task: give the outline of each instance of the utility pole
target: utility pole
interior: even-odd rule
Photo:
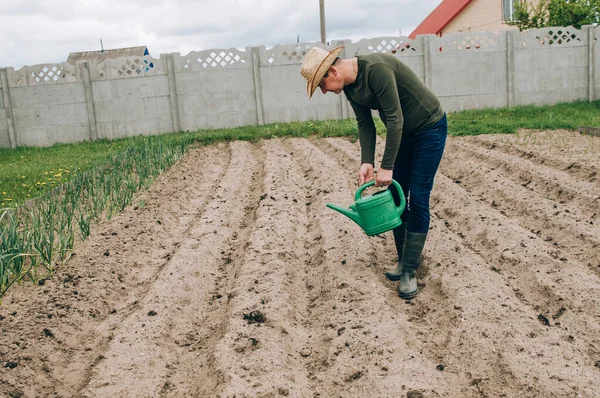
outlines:
[[[325,17],[324,4],[324,0],[319,0],[320,6],[320,22],[321,42],[326,45],[326,40]]]

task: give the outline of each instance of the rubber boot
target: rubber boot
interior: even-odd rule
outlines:
[[[396,281],[400,280],[402,259],[404,242],[405,242],[406,223],[402,223],[398,228],[393,229],[393,233],[395,241],[397,251],[398,255],[398,260],[397,267],[391,271],[387,271],[383,274],[387,277],[386,278],[392,281]]]
[[[404,244],[400,278],[399,279],[398,294],[402,299],[409,300],[415,297],[417,293],[417,282],[415,276],[416,271],[419,265],[420,258],[426,241],[427,233],[415,233],[407,231]]]

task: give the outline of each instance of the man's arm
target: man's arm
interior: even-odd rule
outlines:
[[[368,108],[350,101],[352,107],[356,116],[359,134],[359,139],[361,147],[361,164],[367,163],[374,164],[376,140],[376,130],[370,108]]]
[[[382,161],[381,168],[389,170],[393,169],[402,136],[403,122],[404,122],[395,75],[395,73],[392,68],[386,65],[376,65],[371,71],[369,78],[369,84],[380,105],[383,114],[382,117],[385,121],[387,133],[386,134],[386,143]]]
[[[359,131],[359,138],[361,149],[361,166],[359,169],[358,174],[359,186],[374,179],[374,161],[376,141],[376,130],[371,111],[369,108],[363,106],[350,101],[356,117]]]

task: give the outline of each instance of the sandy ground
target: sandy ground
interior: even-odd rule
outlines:
[[[393,235],[368,237],[347,218],[325,207],[328,202],[347,206],[353,201],[359,157],[359,145],[343,139],[276,139],[257,143],[237,142],[193,149],[121,214],[96,226],[89,240],[76,246],[76,255],[48,280],[11,288],[0,307],[0,395],[10,397],[586,397],[600,397],[600,139],[566,131],[551,131],[449,139],[432,197],[431,229],[419,273],[420,294],[411,302],[402,301],[382,272],[395,266]]]

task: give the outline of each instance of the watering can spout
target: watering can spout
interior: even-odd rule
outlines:
[[[352,207],[349,209],[343,208],[339,206],[329,203],[326,204],[327,207],[337,211],[350,218],[362,228],[362,226],[360,222],[360,218],[358,212],[355,211]]]

